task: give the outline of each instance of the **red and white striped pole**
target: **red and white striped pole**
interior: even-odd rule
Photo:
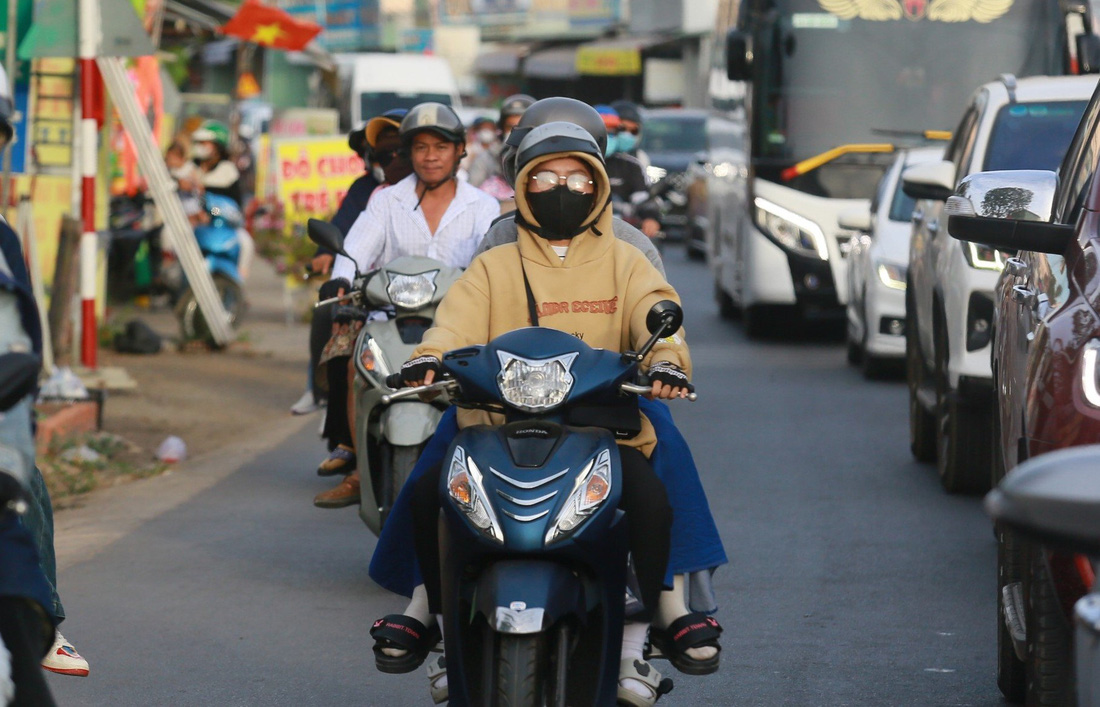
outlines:
[[[81,363],[88,368],[95,368],[97,364],[96,279],[97,263],[97,239],[95,225],[95,178],[97,163],[97,143],[98,133],[95,109],[99,102],[97,95],[98,81],[95,59],[100,36],[98,0],[78,0],[79,10],[78,26],[82,116],[80,142],[81,154],[73,157],[81,162],[81,213],[83,229],[80,245],[80,291],[82,303]]]

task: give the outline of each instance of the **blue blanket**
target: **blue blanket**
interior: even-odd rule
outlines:
[[[651,458],[655,471],[665,484],[674,515],[671,533],[671,552],[666,584],[671,585],[672,575],[690,573],[697,579],[709,576],[709,572],[728,561],[708,504],[690,449],[674,423],[668,408],[664,403],[642,398],[640,402],[641,410],[652,423],[659,441]],[[413,542],[413,522],[410,503],[412,486],[427,470],[440,465],[449,446],[458,432],[455,408],[446,412],[396,501],[383,529],[370,564],[370,576],[384,589],[410,597],[414,587],[421,583]],[[701,610],[713,610],[712,606]]]

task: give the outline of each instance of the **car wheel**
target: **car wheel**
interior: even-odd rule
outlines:
[[[1020,539],[1012,532],[997,527],[997,570],[998,574],[997,591],[997,685],[1007,701],[1013,703],[1022,703],[1026,696],[1027,677],[1025,664],[1017,655],[1012,636],[1006,623],[1004,588],[1022,582],[1026,565],[1027,551]]]
[[[991,415],[988,406],[961,404],[949,388],[947,346],[941,319],[935,329],[935,344],[936,364],[934,373],[936,385],[936,452],[939,476],[944,489],[949,493],[980,493],[989,490],[990,472],[990,461]]]
[[[1035,548],[1029,555],[1027,576],[1024,583],[1027,634],[1026,689],[1026,702],[1029,706],[1050,707],[1075,704],[1075,689],[1073,676],[1072,631],[1056,595],[1042,550]]]
[[[895,361],[875,356],[868,351],[868,333],[865,326],[864,334],[861,345],[861,370],[864,377],[869,380],[879,380],[885,378],[894,369]]]
[[[910,449],[915,459],[921,462],[935,462],[936,456],[935,421],[933,415],[924,409],[918,397],[918,391],[923,384],[925,367],[920,354],[915,313],[915,307],[908,305],[907,310],[906,335],[906,369],[909,398],[909,415]]]
[[[692,226],[693,230],[685,240],[685,249],[687,257],[691,260],[700,261],[704,260],[706,255],[705,242],[705,237],[697,226]]]
[[[720,316],[724,319],[729,320],[738,320],[741,316],[741,311],[728,293],[724,291],[716,281],[715,286],[715,292],[714,296],[718,306]]]
[[[745,333],[750,339],[759,339],[773,337],[783,329],[782,322],[785,318],[784,313],[781,309],[764,305],[754,305],[743,309],[743,318]]]
[[[853,340],[849,330],[847,337],[846,360],[849,365],[857,366],[862,362],[863,354],[860,344]]]

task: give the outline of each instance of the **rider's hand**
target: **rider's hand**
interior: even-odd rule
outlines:
[[[433,356],[420,356],[403,363],[401,370],[401,377],[406,387],[417,387],[430,384],[434,382],[441,368],[440,360]]]
[[[646,237],[654,238],[660,233],[660,224],[657,220],[650,218],[645,218],[641,224],[641,230]]]
[[[320,254],[311,259],[311,268],[314,274],[327,274],[331,269],[334,260],[334,256],[330,254]]]
[[[654,364],[648,369],[648,375],[652,385],[650,397],[663,399],[678,398],[686,398],[690,391],[690,386],[688,377],[682,369],[671,363],[662,361]]]

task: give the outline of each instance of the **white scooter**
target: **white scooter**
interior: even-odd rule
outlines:
[[[374,312],[393,310],[388,318],[368,320],[359,334],[352,357],[357,373],[353,385],[355,404],[354,430],[357,461],[361,482],[360,517],[375,535],[379,534],[392,506],[449,403],[446,397],[429,402],[412,399],[384,403],[381,396],[394,391],[384,382],[387,376],[398,371],[433,324],[436,307],[463,271],[426,257],[403,256],[370,273],[356,276],[351,292],[342,297],[324,301],[319,306],[337,301],[350,302]],[[310,219],[308,230],[310,239],[344,256],[342,235],[332,224]]]

